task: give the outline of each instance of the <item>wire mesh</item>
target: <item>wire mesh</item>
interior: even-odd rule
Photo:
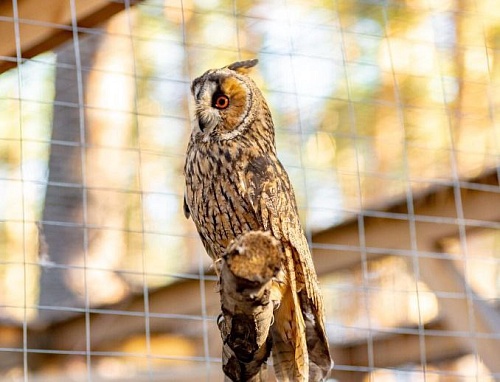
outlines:
[[[260,63],[252,75],[270,104],[275,124],[278,153],[291,178],[325,298],[328,331],[336,365],[330,378],[341,381],[492,381],[500,378],[500,132],[498,118],[500,15],[494,0],[426,1],[341,1],[148,0],[144,2],[59,0],[44,8],[30,0],[0,2],[0,291],[0,377],[7,381],[168,381],[221,380],[221,341],[215,320],[220,311],[214,274],[194,227],[182,214],[184,154],[193,116],[189,82],[209,68],[220,67],[240,59],[257,57]]]

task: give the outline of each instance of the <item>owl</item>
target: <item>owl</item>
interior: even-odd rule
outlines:
[[[209,70],[192,82],[191,91],[194,98],[196,120],[188,145],[184,170],[186,183],[184,202],[184,211],[187,218],[191,217],[207,252],[214,261],[220,258],[231,241],[245,232],[259,230],[268,231],[281,243],[284,254],[283,270],[273,284],[272,293],[279,302],[274,313],[274,322],[270,330],[273,344],[272,353],[275,372],[279,381],[320,381],[325,379],[332,365],[324,321],[323,303],[308,244],[300,224],[295,197],[288,175],[278,159],[275,146],[274,125],[269,108],[260,90],[247,73],[259,61],[255,59],[233,63],[223,68]]]

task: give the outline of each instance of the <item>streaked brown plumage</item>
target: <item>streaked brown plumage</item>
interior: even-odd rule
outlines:
[[[191,216],[208,253],[214,261],[222,255],[230,242],[242,233],[252,230],[268,230],[282,243],[286,260],[281,273],[275,283],[274,294],[281,303],[275,312],[275,321],[272,329],[274,366],[279,381],[318,381],[326,379],[331,363],[324,323],[323,304],[308,244],[300,225],[294,193],[287,174],[276,155],[273,121],[267,104],[258,88],[246,72],[256,64],[257,59],[235,63],[223,68],[210,70],[194,80],[191,89],[195,100],[197,125],[193,129],[188,146],[185,166],[186,186],[184,206],[186,217]]]

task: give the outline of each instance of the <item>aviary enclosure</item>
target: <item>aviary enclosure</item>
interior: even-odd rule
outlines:
[[[204,71],[242,59],[259,58],[259,65],[252,75],[269,102],[276,126],[277,151],[291,178],[325,300],[328,332],[335,362],[331,381],[494,381],[500,379],[500,8],[495,0],[312,0],[247,1],[243,0],[114,1],[96,0],[1,0],[0,11],[0,377],[1,381],[222,381],[220,335],[216,321],[220,308],[215,276],[194,227],[182,213],[184,157],[193,114],[189,83]]]

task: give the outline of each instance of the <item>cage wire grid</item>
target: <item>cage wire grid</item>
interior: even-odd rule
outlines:
[[[7,381],[99,381],[103,380],[166,381],[221,380],[220,338],[215,320],[219,312],[215,277],[191,222],[182,217],[182,164],[193,113],[189,87],[191,80],[208,69],[255,56],[261,61],[252,76],[263,90],[273,112],[279,156],[290,174],[325,298],[328,330],[335,363],[332,381],[491,381],[500,379],[500,334],[499,141],[497,105],[500,15],[491,0],[446,1],[437,5],[427,1],[195,1],[96,2],[96,7],[121,6],[120,12],[102,12],[89,19],[85,3],[78,0],[53,1],[63,16],[55,18],[31,1],[0,1],[0,29],[6,33],[0,45],[0,63],[16,67],[0,74],[0,138],[2,199],[0,215],[0,377]],[[53,54],[37,50],[37,44],[48,47],[59,32],[67,41],[51,47]],[[45,42],[32,42],[33,35],[41,35]]]

